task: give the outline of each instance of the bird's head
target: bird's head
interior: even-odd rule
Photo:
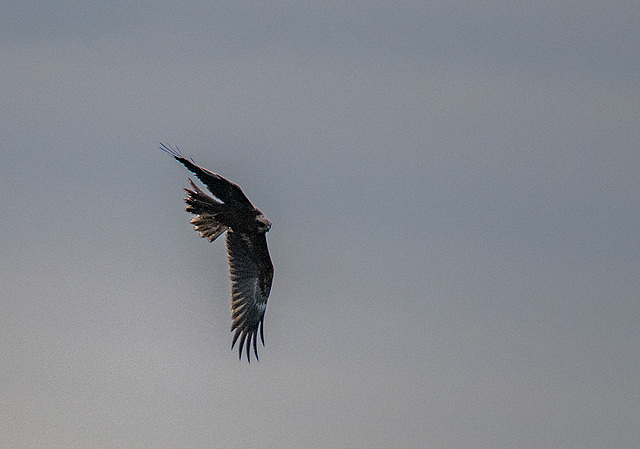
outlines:
[[[266,218],[263,214],[259,214],[256,218],[257,227],[259,232],[263,232],[265,233],[269,231],[272,225],[271,221]]]

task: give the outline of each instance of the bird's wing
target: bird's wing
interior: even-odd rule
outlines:
[[[253,209],[253,205],[244,194],[238,185],[217,174],[197,165],[193,161],[188,159],[176,148],[162,144],[160,148],[185,166],[189,170],[195,174],[201,182],[205,184],[212,194],[226,204],[236,208],[244,208]]]
[[[257,334],[260,329],[260,337],[264,346],[263,321],[273,276],[273,267],[267,248],[266,237],[264,233],[250,235],[236,232],[230,229],[226,237],[230,274],[232,285],[232,330],[236,331],[233,337],[232,348],[240,337],[239,354],[240,358],[246,342],[246,352],[248,361],[250,361],[250,348],[253,340],[254,355],[258,358],[257,349]]]

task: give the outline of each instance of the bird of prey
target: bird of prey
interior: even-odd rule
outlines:
[[[232,326],[231,331],[235,331],[232,342],[232,349],[239,338],[239,359],[245,346],[247,359],[250,363],[250,348],[252,344],[256,359],[258,359],[257,346],[257,334],[259,330],[261,340],[264,347],[263,321],[274,272],[267,245],[266,234],[271,228],[271,223],[262,212],[253,206],[238,185],[215,173],[201,167],[183,156],[179,149],[161,144],[160,148],[182,164],[189,170],[204,184],[214,197],[208,195],[189,179],[190,188],[185,188],[187,195],[185,199],[187,206],[185,210],[195,215],[190,221],[201,236],[212,242],[226,231],[226,243],[232,289]]]

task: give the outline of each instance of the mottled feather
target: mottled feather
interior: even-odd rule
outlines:
[[[264,346],[263,324],[267,301],[273,280],[273,265],[270,258],[265,235],[271,227],[271,222],[256,208],[251,204],[238,185],[217,174],[196,165],[193,161],[183,156],[179,149],[161,144],[161,149],[180,162],[197,176],[214,196],[213,199],[189,179],[190,189],[186,188],[186,211],[195,215],[191,222],[202,237],[212,242],[226,231],[227,235],[226,241],[232,290],[232,325],[231,329],[234,333],[232,341],[232,349],[239,339],[239,358],[244,349],[249,362],[251,345],[257,360],[257,335],[259,330],[261,340]]]
[[[253,235],[239,234],[229,229],[226,239],[231,281],[232,281],[232,316],[233,322],[231,330],[235,332],[232,344],[232,348],[240,336],[239,355],[247,337],[246,348],[248,354],[250,345],[253,340],[254,353],[257,359],[257,334],[259,330],[262,343],[264,344],[263,327],[263,322],[267,301],[270,291],[273,274],[273,267],[270,260],[264,233]]]

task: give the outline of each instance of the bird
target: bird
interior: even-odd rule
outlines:
[[[250,349],[252,345],[256,360],[258,360],[257,343],[258,331],[264,347],[264,333],[263,329],[264,317],[273,279],[274,269],[267,245],[266,234],[271,228],[271,221],[249,201],[238,185],[196,164],[192,158],[186,158],[177,147],[168,146],[161,143],[160,149],[181,163],[199,179],[213,195],[212,197],[202,190],[189,178],[190,188],[185,188],[187,195],[184,200],[187,205],[185,210],[195,216],[189,221],[200,235],[211,243],[226,231],[226,245],[231,283],[232,332],[234,332],[231,348],[239,341],[238,356],[241,361],[244,346],[247,360],[250,364]]]

